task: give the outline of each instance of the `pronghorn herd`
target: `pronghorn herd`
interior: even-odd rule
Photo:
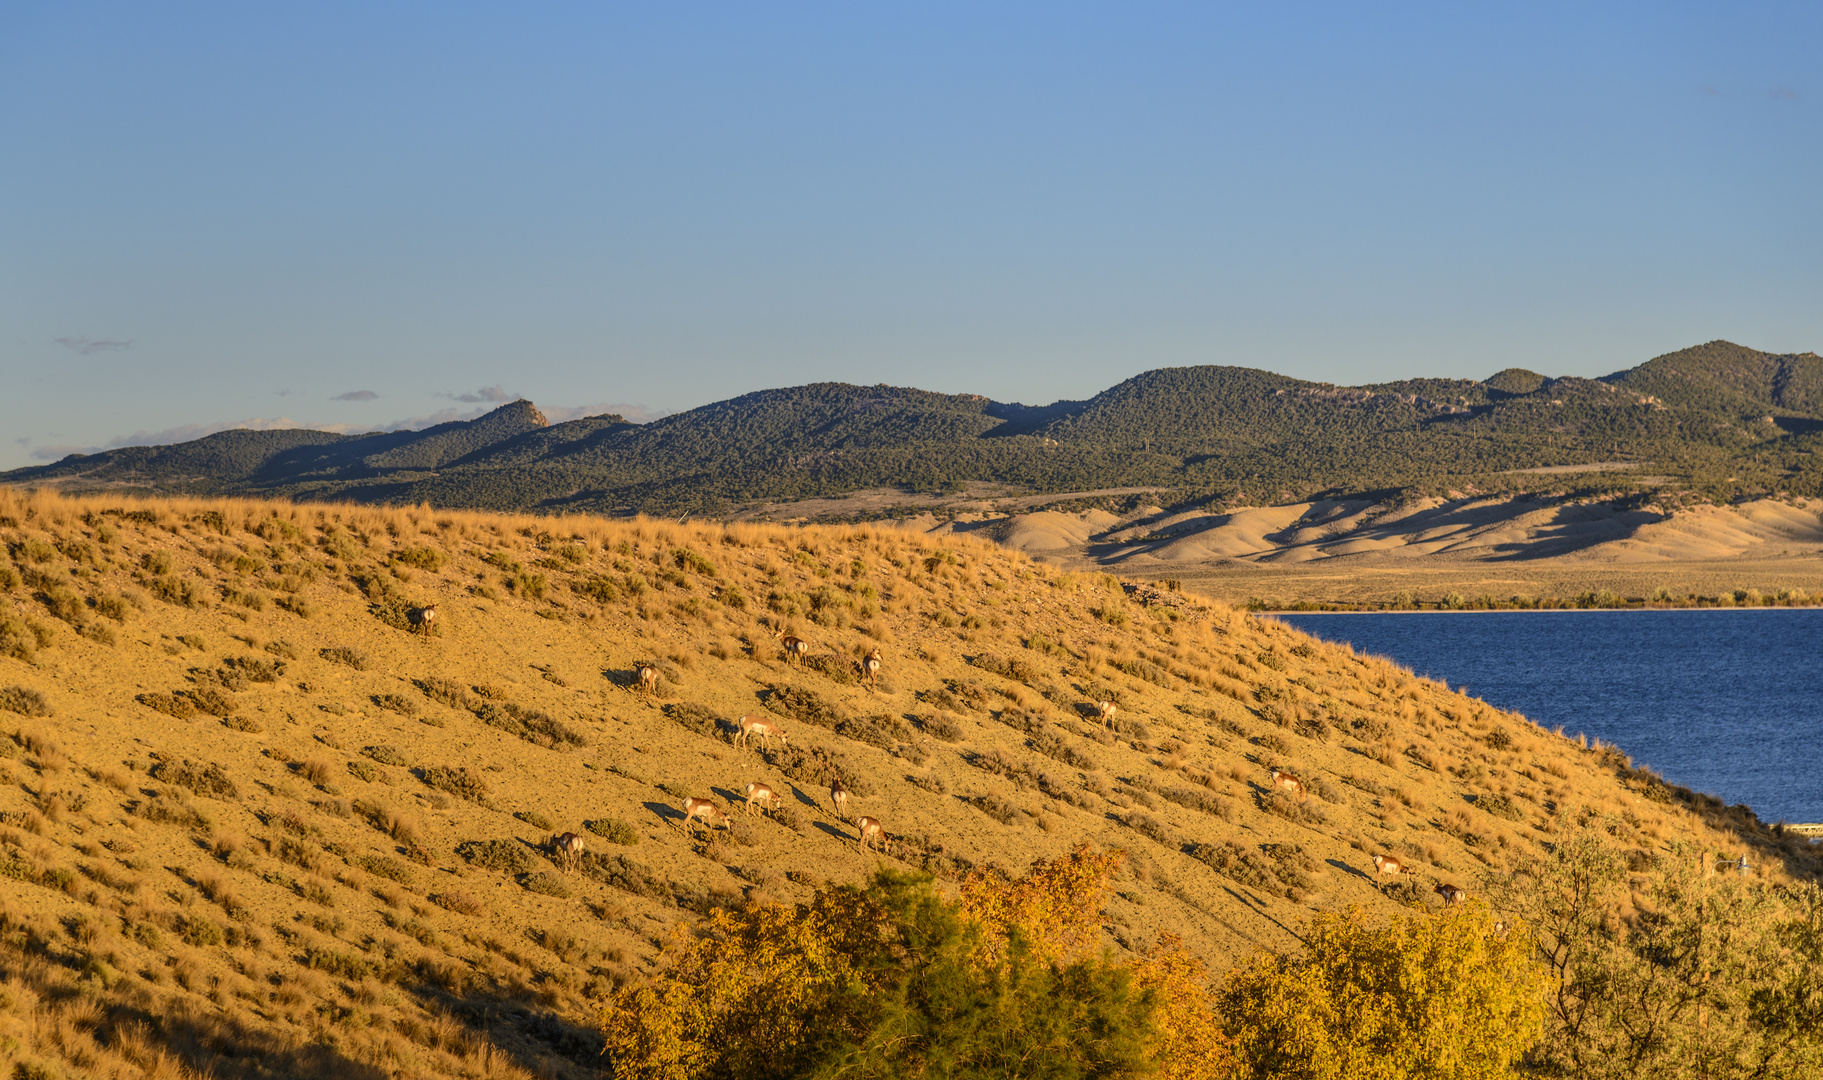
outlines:
[[[876,842],[883,853],[890,853],[891,839],[880,820],[871,816],[848,817],[847,803],[850,792],[839,776],[830,783],[829,800],[837,820],[854,823],[861,851],[872,850]],[[756,736],[762,750],[773,751],[773,740],[789,749],[787,734],[775,719],[755,714],[739,716],[732,744],[743,751]],[[683,826],[693,832],[703,826],[733,828],[733,819],[710,799],[691,796],[682,800]],[[755,780],[744,785],[744,810],[749,817],[755,810],[772,817],[782,807],[779,795],[770,785]],[[1276,767],[1268,771],[1270,790],[1305,799],[1309,791],[1303,778]],[[772,634],[782,648],[788,666],[797,666],[809,655],[810,642],[779,629]],[[566,833],[552,841],[566,869],[574,869],[583,852],[583,839],[575,833]],[[1382,853],[1372,855],[1376,881],[1385,876],[1396,878],[1413,872],[1408,863],[1396,855]],[[859,662],[862,676],[869,689],[877,692],[878,676],[883,665],[881,650],[875,647]],[[650,695],[657,691],[660,674],[655,665],[638,663],[632,689]],[[1465,904],[1468,892],[1454,884],[1436,883],[1432,889],[1449,908]],[[1106,730],[1113,727],[1119,708],[1111,695],[1094,700],[1094,711]],[[420,622],[427,625],[435,616],[435,609],[425,609]],[[799,799],[812,801],[800,793]]]

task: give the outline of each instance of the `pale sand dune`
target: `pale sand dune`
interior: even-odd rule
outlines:
[[[952,521],[926,514],[902,523],[906,528],[930,532],[982,532],[1005,545],[1055,564],[1077,568],[1107,567],[1166,576],[1226,568],[1316,566],[1332,561],[1352,572],[1504,563],[1525,574],[1545,570],[1544,563],[1620,567],[1753,558],[1816,558],[1823,566],[1823,503],[1794,506],[1766,499],[1736,507],[1700,507],[1669,514],[1655,506],[1631,508],[1601,503],[1548,503],[1525,496],[1420,500],[1395,508],[1356,499],[1171,514],[1147,506],[1122,519],[1104,511],[964,515]]]
[[[1093,510],[1086,513],[1075,514],[1045,511],[1015,516],[995,538],[1006,547],[1032,554],[1077,549],[1087,545],[1091,536],[1119,523],[1121,519],[1105,511]]]

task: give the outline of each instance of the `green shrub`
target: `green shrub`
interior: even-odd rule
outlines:
[[[520,883],[527,891],[555,897],[561,899],[568,899],[571,895],[571,888],[562,875],[549,871],[540,871],[523,876]]]
[[[439,571],[446,561],[446,556],[442,551],[429,547],[404,548],[393,553],[392,561],[431,572]]]
[[[537,864],[530,851],[517,841],[504,839],[494,839],[483,841],[465,841],[456,847],[456,853],[467,862],[478,867],[514,875],[533,872]]]
[[[377,855],[363,855],[354,860],[356,864],[371,874],[410,886],[415,876],[410,867],[392,857]]]
[[[201,605],[204,599],[202,592],[195,580],[190,578],[182,578],[172,575],[161,575],[147,580],[146,586],[154,597],[166,603],[187,608],[195,608]]]
[[[795,686],[775,686],[771,687],[766,700],[767,707],[788,717],[820,727],[834,729],[848,715],[841,709],[807,688]]]
[[[432,766],[419,770],[419,779],[428,786],[486,807],[491,807],[491,791],[479,773],[466,767]]]
[[[917,722],[920,728],[927,734],[946,742],[955,742],[964,737],[964,732],[952,717],[938,714],[919,717]]]
[[[371,700],[379,707],[407,717],[413,717],[419,712],[419,707],[415,701],[397,693],[385,693],[372,696]]]
[[[415,684],[427,698],[450,707],[466,710],[472,709],[476,703],[465,685],[455,680],[432,676],[415,680]]]
[[[0,688],[0,708],[27,717],[47,717],[51,715],[51,710],[47,699],[40,691],[20,686]]]
[[[225,800],[232,800],[238,798],[238,789],[219,764],[212,763],[205,766],[188,760],[176,761],[167,759],[155,765],[150,771],[150,775],[164,782],[186,788],[199,795]]]
[[[1512,821],[1524,820],[1524,813],[1514,799],[1504,794],[1481,794],[1476,796],[1474,804],[1477,808],[1495,816]]]
[[[199,947],[220,946],[224,940],[224,934],[222,928],[211,920],[195,915],[182,916],[180,937],[187,944]]]
[[[543,814],[535,810],[526,810],[515,813],[514,817],[538,829],[549,831],[554,829],[550,819]]]
[[[485,724],[498,728],[534,744],[550,749],[561,749],[585,744],[586,740],[582,733],[539,710],[524,708],[513,703],[484,702],[475,707],[474,714]]]
[[[410,759],[395,747],[388,745],[366,746],[361,753],[373,760],[382,764],[403,767],[410,767]]]
[[[630,846],[637,844],[640,836],[631,824],[619,819],[608,818],[591,820],[585,823],[585,828],[591,833],[615,844]]]
[[[367,671],[370,666],[370,659],[365,652],[349,647],[338,646],[320,649],[319,654],[324,660],[349,667],[357,671]]]
[[[1014,804],[1000,796],[992,795],[979,795],[966,800],[975,808],[1004,825],[1010,825],[1018,818],[1020,811]]]

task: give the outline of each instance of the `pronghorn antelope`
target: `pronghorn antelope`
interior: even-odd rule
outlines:
[[[635,669],[636,679],[633,689],[649,695],[655,693],[658,687],[659,673],[657,669],[650,665],[640,664]]]
[[[753,782],[746,785],[745,792],[745,807],[748,814],[752,813],[757,805],[765,813],[776,807],[777,795],[770,786],[757,782]]]
[[[1406,872],[1409,868],[1399,859],[1394,856],[1377,854],[1372,857],[1377,873],[1382,874],[1398,875]]]
[[[776,631],[774,635],[786,652],[788,664],[794,665],[808,653],[810,646],[809,642],[797,637],[785,634],[783,629]]]
[[[890,839],[884,831],[882,824],[875,818],[864,816],[858,819],[856,823],[859,834],[861,846],[865,850],[871,847],[871,841],[876,838],[880,840],[882,852],[890,853]]]
[[[845,811],[845,806],[849,793],[839,777],[832,780],[830,791],[831,798],[834,805],[839,819],[846,820]]]
[[[863,667],[870,690],[877,690],[877,675],[882,665],[881,652],[876,648],[863,660]]]
[[[554,846],[561,859],[565,872],[575,872],[586,847],[583,837],[573,832],[566,832],[555,838]]]
[[[1278,770],[1271,770],[1270,779],[1275,788],[1281,788],[1302,798],[1306,795],[1306,790],[1303,781],[1290,773]]]
[[[745,749],[749,735],[757,735],[764,746],[770,747],[770,738],[776,736],[782,745],[789,745],[786,735],[776,722],[757,715],[748,714],[738,718],[739,734],[734,741],[735,745]]]
[[[1111,728],[1113,720],[1117,711],[1117,707],[1113,701],[1104,699],[1096,703],[1097,716],[1104,721],[1104,728]]]
[[[693,831],[695,826],[702,822],[709,822],[712,829],[715,825],[731,826],[731,820],[712,800],[687,797],[683,800],[683,809],[685,816],[685,826]]]
[[[436,605],[427,605],[417,610],[416,615],[417,629],[427,637],[432,635],[437,614]]]
[[[1447,906],[1454,906],[1463,904],[1467,898],[1466,890],[1454,885],[1440,883],[1434,886],[1434,891],[1442,897]]]

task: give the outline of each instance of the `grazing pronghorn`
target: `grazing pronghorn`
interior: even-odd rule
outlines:
[[[1442,897],[1447,906],[1455,906],[1463,904],[1467,898],[1466,890],[1454,885],[1440,883],[1434,886],[1434,891]]]
[[[753,782],[746,785],[745,792],[745,805],[747,814],[751,814],[756,806],[760,807],[763,812],[768,812],[776,807],[777,801],[777,795],[770,786],[757,782]]]
[[[649,695],[655,693],[658,687],[659,673],[656,668],[650,665],[641,664],[636,667],[635,671],[636,679],[633,689]]]
[[[832,780],[830,788],[830,795],[839,819],[846,820],[845,806],[849,793],[839,776]]]
[[[709,822],[712,828],[716,825],[731,826],[731,820],[712,800],[687,797],[683,801],[683,809],[685,816],[685,826],[694,831],[694,827],[702,821]]]
[[[1270,774],[1271,783],[1276,787],[1297,795],[1300,799],[1305,797],[1306,791],[1303,781],[1290,773],[1279,770],[1272,770]]]
[[[436,605],[428,605],[417,610],[417,629],[427,637],[432,635],[437,614]]]
[[[1377,873],[1382,874],[1399,875],[1408,871],[1408,866],[1395,856],[1377,854],[1372,857]]]
[[[1493,926],[1492,933],[1496,936],[1504,940],[1506,938],[1509,928],[1509,924],[1503,920],[1496,920]]]
[[[883,852],[890,853],[890,839],[884,831],[881,823],[875,818],[864,816],[858,819],[856,823],[860,838],[860,842],[863,850],[870,849],[872,839],[878,838]]]
[[[863,667],[870,690],[877,690],[877,675],[882,665],[881,652],[876,648],[863,660]]]
[[[565,872],[575,872],[586,847],[583,837],[573,832],[566,832],[555,838],[554,846],[561,859]]]
[[[783,629],[776,631],[774,635],[786,652],[788,665],[794,665],[806,655],[810,647],[809,642],[797,637],[785,634]]]
[[[1112,700],[1101,700],[1096,703],[1097,716],[1104,721],[1104,728],[1110,728],[1118,708]]]
[[[770,738],[776,736],[782,745],[788,745],[787,736],[775,722],[757,715],[749,715],[741,716],[738,721],[739,733],[733,744],[745,749],[749,735],[757,735],[764,746],[770,748]]]

